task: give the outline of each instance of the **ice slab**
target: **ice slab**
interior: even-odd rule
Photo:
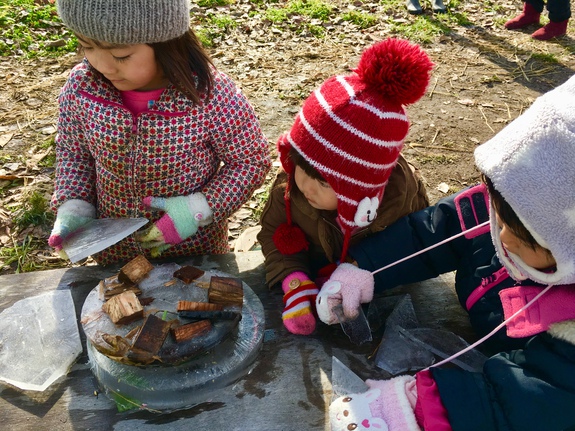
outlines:
[[[24,390],[43,391],[61,376],[65,375],[82,350],[73,300],[69,290],[57,290],[18,301],[0,313],[0,380]]]
[[[400,329],[400,334],[418,345],[443,359],[445,359],[470,346],[466,341],[452,332],[444,330],[425,328],[406,329]],[[481,371],[485,362],[489,358],[474,348],[449,361],[465,370],[473,372],[477,372]]]
[[[78,261],[103,250],[115,244],[148,223],[147,218],[120,218],[118,219],[96,219],[83,226],[71,235],[62,245],[63,249],[72,263],[78,262]]]
[[[435,362],[436,356],[444,360],[470,346],[465,340],[452,332],[445,330],[420,327],[414,311],[410,296],[405,294],[403,297],[388,297],[379,302],[374,301],[368,313],[371,323],[377,318],[383,320],[386,314],[390,315],[385,322],[385,331],[375,359],[375,365],[393,375],[409,371],[414,371],[429,367]],[[449,361],[467,371],[480,371],[487,357],[477,350],[473,349]],[[386,313],[394,303],[392,313]]]
[[[414,311],[410,295],[407,294],[399,299],[386,321],[384,334],[375,358],[375,365],[393,375],[405,372],[423,369],[433,364],[435,357],[429,350],[401,335],[400,329],[414,329],[420,327]]]
[[[87,344],[88,356],[90,365],[99,385],[110,398],[115,401],[119,411],[143,409],[155,412],[165,412],[185,409],[216,396],[218,391],[233,383],[250,372],[263,344],[265,325],[265,315],[263,305],[255,292],[243,281],[244,303],[241,311],[242,317],[234,331],[217,345],[185,362],[177,364],[135,366],[122,363],[108,357],[97,350],[88,337]],[[175,269],[180,267],[175,264],[168,264],[155,268],[152,275],[139,285],[145,293],[147,286],[156,284],[156,280],[165,280],[166,276],[172,277]],[[232,277],[232,275],[216,270],[212,270],[204,274],[208,279],[212,276]],[[177,293],[173,301],[168,301],[164,306],[175,305]],[[170,285],[170,291],[175,287]],[[83,316],[86,303],[83,308]]]
[[[353,344],[360,345],[364,343],[372,341],[372,335],[368,321],[361,307],[358,310],[358,316],[354,319],[347,319],[344,314],[342,305],[341,304],[332,308],[332,312],[335,314],[339,321],[343,331],[348,337]]]
[[[333,396],[332,397],[332,401],[342,396],[353,393],[362,393],[368,390],[369,388],[365,382],[338,359],[334,355],[332,358],[332,380],[331,378]]]

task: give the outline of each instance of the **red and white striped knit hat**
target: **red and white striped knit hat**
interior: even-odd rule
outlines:
[[[297,150],[309,164],[315,168],[335,191],[338,201],[338,215],[337,220],[344,235],[343,259],[346,255],[350,236],[357,228],[367,226],[374,220],[390,175],[396,163],[409,127],[409,123],[403,105],[414,103],[422,97],[427,87],[433,63],[420,47],[405,40],[388,39],[375,44],[363,52],[357,67],[352,74],[331,77],[312,93],[304,103],[289,132],[280,137],[277,144],[281,162],[290,179],[286,193],[287,224],[281,225],[274,234],[274,242],[281,254],[292,254],[303,250],[308,246],[302,231],[292,225],[289,200],[289,185],[295,169],[288,155],[291,148]]]

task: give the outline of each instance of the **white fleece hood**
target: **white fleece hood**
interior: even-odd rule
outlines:
[[[491,220],[491,235],[500,260],[516,280],[528,278],[544,284],[575,284],[575,75],[566,82],[538,98],[526,112],[512,122],[493,138],[475,150],[475,162],[479,169],[492,180],[494,186],[511,206],[525,226],[541,246],[550,250],[557,263],[557,272],[546,273],[528,266],[517,256],[504,250],[499,237],[499,229],[493,216]]]

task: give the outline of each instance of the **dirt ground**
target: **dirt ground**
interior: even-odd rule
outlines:
[[[479,179],[473,161],[473,148],[489,139],[528,107],[536,97],[567,80],[575,71],[575,40],[569,35],[550,42],[536,42],[529,37],[535,26],[523,31],[506,31],[498,14],[485,12],[484,4],[474,0],[458,6],[472,24],[464,26],[450,25],[450,32],[423,46],[434,62],[435,66],[427,93],[419,102],[406,108],[412,123],[404,151],[405,156],[422,170],[432,202]],[[391,21],[407,23],[415,19],[404,11],[390,11],[377,4],[362,3],[362,7],[369,8],[381,17],[379,24],[362,31],[345,22],[336,22],[326,27],[327,33],[323,39],[276,27],[248,16],[248,0],[238,2],[225,11],[235,17],[239,25],[209,50],[217,66],[233,77],[252,102],[273,149],[280,134],[289,128],[304,98],[331,75],[349,72],[356,64],[363,49],[376,41],[393,36]],[[52,191],[53,167],[42,167],[42,162],[54,152],[41,144],[54,135],[57,116],[57,94],[70,69],[79,60],[76,55],[68,55],[60,58],[24,61],[19,58],[0,58],[0,155],[9,157],[0,158],[0,242],[5,246],[13,245],[27,235],[45,241],[50,232],[40,229],[18,232],[12,224],[13,210],[33,191],[40,191],[48,197]],[[230,221],[230,244],[247,228],[257,224],[256,212],[264,187]],[[41,247],[30,252],[47,265],[66,265],[51,254],[49,247]],[[502,2],[506,17],[514,16],[520,10],[521,2]],[[7,265],[0,261],[1,273],[14,272],[14,264]],[[426,18],[435,19],[427,10]],[[198,16],[207,12],[198,10]]]

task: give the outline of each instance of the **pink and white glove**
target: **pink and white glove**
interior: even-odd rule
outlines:
[[[75,231],[92,220],[96,218],[96,208],[89,202],[79,199],[72,199],[65,202],[58,208],[56,220],[50,236],[47,243],[56,250],[62,258],[67,259],[66,255],[62,250],[62,243]]]
[[[375,431],[420,431],[414,411],[417,400],[417,393],[415,377],[409,376],[400,376],[389,380],[367,380],[366,383],[370,389],[364,393],[347,395],[340,397],[332,402],[329,408],[329,416],[332,431],[364,430]]]
[[[187,196],[180,196],[167,198],[157,197],[148,197],[144,198],[143,203],[146,207],[165,211],[165,214],[150,228],[141,234],[137,236],[137,240],[141,243],[143,248],[150,249],[151,257],[157,257],[164,251],[173,245],[183,241],[196,233],[199,226],[205,226],[209,224],[213,221],[213,214],[203,193],[194,193]]]
[[[327,282],[324,283],[316,299],[316,308],[318,316],[323,322],[329,325],[339,323],[339,320],[333,311],[333,308],[341,304],[343,308],[343,313],[346,319],[353,320],[359,315],[359,308],[361,304],[370,302],[373,298],[375,281],[372,273],[349,263],[341,263],[333,273]]]

